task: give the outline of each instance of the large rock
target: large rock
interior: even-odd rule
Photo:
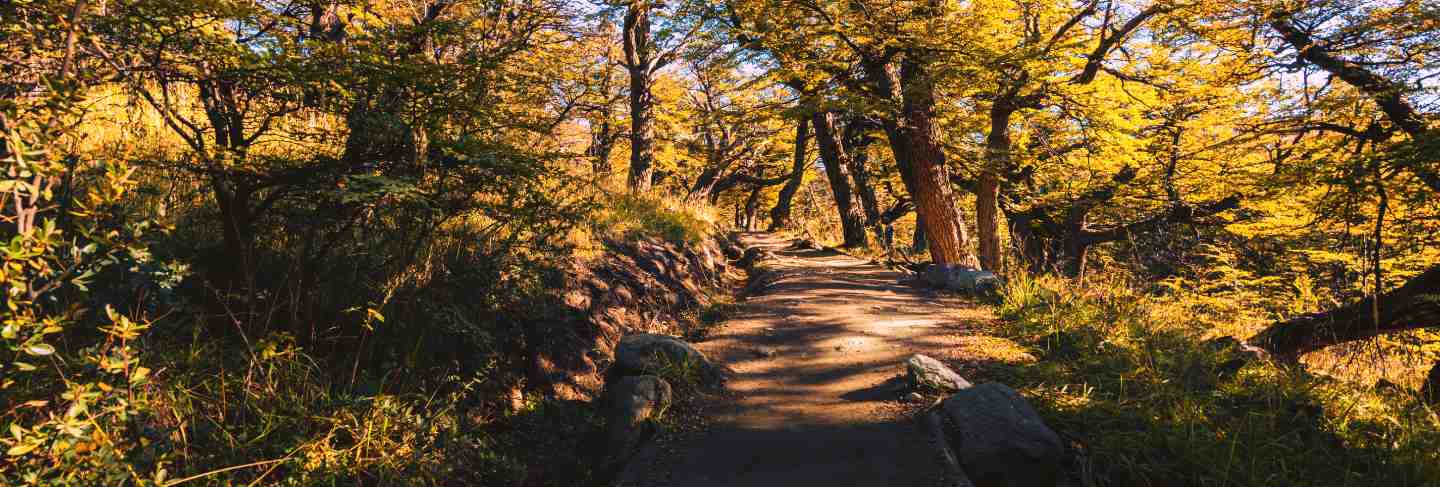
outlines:
[[[736,262],[736,266],[743,269],[751,269],[761,262],[774,259],[775,255],[771,252],[762,248],[753,247],[745,250],[741,258]]]
[[[916,389],[925,389],[951,392],[969,388],[972,384],[938,360],[925,355],[916,354],[908,358],[905,363],[906,369],[906,379],[909,386]]]
[[[652,375],[620,377],[609,385],[605,394],[604,412],[606,445],[602,454],[604,464],[613,465],[624,461],[655,433],[654,420],[659,418],[671,404],[673,394],[671,386],[661,378]]]
[[[701,386],[712,388],[720,386],[723,381],[723,374],[705,355],[687,343],[675,337],[655,334],[636,334],[623,337],[615,348],[615,366],[621,376],[649,374],[673,377],[692,374]]]
[[[1043,422],[1036,411],[1014,390],[1002,384],[988,383],[962,390],[944,401],[942,409],[953,427],[948,440],[965,472],[977,487],[1055,486],[1061,477],[1065,449],[1058,435]]]
[[[997,276],[991,272],[955,264],[930,265],[925,271],[924,278],[925,282],[934,287],[976,296],[991,296],[998,293],[1001,282]]]

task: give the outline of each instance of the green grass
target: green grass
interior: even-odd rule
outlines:
[[[1021,365],[995,364],[996,374],[1031,398],[1054,428],[1081,441],[1101,484],[1118,486],[1323,485],[1440,485],[1440,419],[1408,393],[1374,389],[1267,363],[1249,363],[1235,372],[1224,365],[1234,357],[1200,345],[1217,325],[1206,314],[1119,287],[1076,289],[1060,280],[1014,278],[1003,291],[1001,334],[1031,348],[1039,361]]]
[[[596,215],[595,226],[599,233],[617,236],[625,240],[636,240],[644,238],[658,238],[677,244],[696,244],[710,236],[715,225],[712,216],[699,206],[691,206],[654,196],[622,193],[612,195],[605,199]]]

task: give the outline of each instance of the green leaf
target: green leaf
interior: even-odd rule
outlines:
[[[48,344],[42,343],[39,343],[28,346],[25,350],[28,354],[36,356],[46,356],[51,355],[55,352],[55,348]]]
[[[14,446],[7,450],[6,454],[9,456],[18,456],[26,454],[36,449],[39,445],[37,444],[22,444]]]
[[[32,371],[36,370],[36,367],[30,364],[23,362],[17,362],[12,363],[15,367],[22,371],[29,372],[27,371]]]

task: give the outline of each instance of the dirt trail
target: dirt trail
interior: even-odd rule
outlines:
[[[898,282],[901,274],[856,258],[827,251],[785,251],[790,241],[759,233],[744,237],[748,244],[772,249],[780,257],[764,264],[782,272],[784,276],[760,294],[747,299],[739,312],[709,339],[696,345],[710,357],[731,367],[735,373],[728,386],[736,395],[714,409],[711,426],[705,433],[676,445],[675,452],[654,462],[643,485],[684,487],[805,486],[934,486],[942,471],[921,427],[914,420],[898,415],[888,381],[901,372],[901,362],[913,352],[943,356],[964,348],[968,325],[989,318],[983,309]]]

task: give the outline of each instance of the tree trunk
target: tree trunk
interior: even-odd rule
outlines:
[[[755,184],[746,200],[744,227],[747,231],[753,231],[757,228],[758,212],[758,205],[761,193],[764,186]]]
[[[816,112],[811,118],[817,143],[826,174],[830,184],[842,226],[844,238],[843,247],[849,248],[865,246],[867,241],[864,222],[864,218],[851,187],[847,156],[834,126],[834,115],[829,112]]]
[[[955,200],[945,165],[945,157],[935,126],[935,102],[932,82],[921,66],[911,61],[904,62],[898,77],[891,66],[870,60],[864,63],[867,75],[880,91],[893,99],[902,101],[900,118],[881,120],[906,188],[915,202],[919,223],[924,229],[932,259],[937,264],[955,264],[974,265],[975,259],[969,248],[968,236],[961,217],[954,204]]]
[[[609,114],[605,113],[606,120],[592,127],[592,137],[591,144],[587,151],[592,160],[592,174],[596,176],[608,176],[612,170],[610,158],[616,140],[609,120]]]
[[[218,174],[211,177],[211,184],[220,214],[222,230],[222,240],[226,256],[217,285],[221,292],[233,295],[244,295],[250,292],[253,284],[250,278],[255,265],[255,245],[254,216],[252,210],[253,191],[242,183],[231,182],[225,175]]]
[[[865,215],[865,223],[873,231],[876,238],[884,245],[885,235],[882,229],[884,224],[878,200],[869,174],[867,149],[871,141],[865,133],[866,120],[861,119],[852,119],[846,125],[842,142],[844,151],[849,157],[850,174],[854,182],[854,186]]]
[[[911,249],[913,253],[917,254],[928,250],[928,244],[925,232],[924,227],[917,222],[913,233]]]
[[[1436,265],[1392,291],[1377,296],[1372,296],[1346,306],[1323,312],[1304,315],[1271,326],[1248,341],[1280,357],[1292,358],[1333,345],[1403,331],[1440,326],[1440,265]]]
[[[1436,362],[1432,367],[1426,377],[1420,390],[1422,399],[1428,403],[1434,405],[1440,405],[1440,362]]]
[[[979,260],[982,268],[994,272],[1000,272],[1003,266],[1000,230],[1001,226],[1001,216],[999,206],[1001,183],[1000,173],[1009,167],[1011,154],[1010,120],[1015,111],[1007,100],[997,100],[990,112],[991,128],[986,140],[985,163],[981,169],[975,189],[976,199],[977,234],[979,242]]]
[[[801,118],[797,124],[791,176],[779,193],[776,204],[770,212],[771,220],[768,230],[775,231],[786,227],[790,224],[793,199],[803,182],[807,161],[807,152],[810,135],[808,119]]]
[[[627,60],[626,66],[630,79],[630,105],[631,125],[630,130],[631,156],[628,183],[630,190],[637,192],[649,192],[653,184],[654,174],[654,125],[652,83],[653,47],[649,38],[650,30],[649,6],[643,2],[631,2],[624,19],[623,35],[624,48]]]

